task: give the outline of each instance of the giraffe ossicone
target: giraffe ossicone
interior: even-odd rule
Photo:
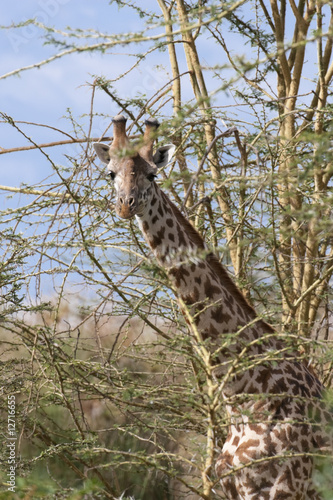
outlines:
[[[126,219],[136,216],[143,235],[158,261],[166,270],[181,303],[187,307],[193,318],[193,323],[202,340],[209,340],[216,379],[223,384],[223,394],[230,423],[227,437],[215,467],[225,495],[229,500],[312,500],[319,499],[312,482],[313,461],[311,453],[319,449],[329,452],[332,448],[332,435],[324,426],[332,423],[333,418],[321,400],[323,388],[317,379],[302,362],[297,361],[297,354],[290,351],[273,328],[257,316],[216,256],[208,250],[202,238],[180,211],[154,181],[158,170],[168,164],[175,150],[173,145],[163,146],[152,152],[158,124],[156,120],[147,120],[143,140],[137,144],[131,144],[126,133],[126,119],[118,114],[114,119],[114,139],[111,146],[99,143],[94,144],[97,155],[107,167],[114,183],[116,194],[116,211],[119,217]]]

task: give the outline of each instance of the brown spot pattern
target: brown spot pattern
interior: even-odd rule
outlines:
[[[138,200],[147,200],[149,210],[142,222],[142,230],[156,256],[162,264],[170,258],[169,275],[185,302],[192,306],[192,313],[197,314],[195,321],[204,339],[212,339],[213,352],[224,332],[235,333],[235,344],[220,351],[221,363],[228,361],[227,356],[235,356],[245,349],[251,367],[231,376],[224,388],[226,395],[234,398],[233,407],[229,409],[230,427],[222,452],[216,462],[216,473],[220,476],[224,496],[229,499],[266,500],[298,500],[319,499],[311,480],[313,464],[311,456],[301,455],[322,447],[333,447],[333,438],[325,430],[325,423],[332,423],[332,416],[321,401],[322,387],[318,380],[304,364],[282,354],[271,364],[268,356],[260,366],[260,355],[267,354],[267,349],[279,350],[284,347],[282,341],[272,338],[273,328],[261,320],[237,334],[238,329],[257,317],[256,313],[246,300],[216,256],[211,253],[201,257],[206,248],[202,238],[180,211],[154,183],[145,191],[141,191],[139,180],[152,156],[151,148],[145,145],[137,156],[119,160],[118,168],[132,175],[124,175],[127,184],[125,191],[138,190]],[[178,251],[188,260],[187,265],[176,265],[176,259],[171,256]],[[270,333],[270,339],[257,344],[253,341],[259,337],[263,338]],[[194,254],[196,259],[188,258]]]

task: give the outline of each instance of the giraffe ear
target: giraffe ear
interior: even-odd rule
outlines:
[[[162,146],[158,148],[153,156],[153,160],[157,168],[158,169],[162,168],[168,164],[171,160],[175,151],[176,147],[172,144],[167,144],[169,145]]]
[[[105,164],[108,164],[110,160],[110,146],[107,145],[102,143],[93,143],[93,146],[97,155],[101,161]]]

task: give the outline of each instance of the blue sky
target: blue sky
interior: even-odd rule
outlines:
[[[89,112],[91,93],[90,83],[94,80],[94,75],[104,75],[109,78],[114,78],[133,64],[133,57],[124,57],[121,53],[130,51],[122,48],[116,48],[111,56],[98,54],[76,54],[65,57],[39,68],[22,72],[20,75],[0,80],[1,110],[15,120],[19,120],[50,125],[67,131],[70,127],[65,118],[67,107],[76,117]],[[9,1],[2,14],[1,25],[6,26],[33,18],[63,31],[68,27],[97,30],[108,33],[134,32],[138,27],[138,17],[126,10],[118,10],[116,5],[110,6],[108,0],[100,0],[96,3],[89,0],[26,0],[19,3]],[[43,44],[42,33],[37,27],[29,25],[17,30],[0,30],[0,41],[2,55],[0,65],[0,74],[4,75],[18,68],[39,62],[54,54],[57,50],[52,46]],[[19,152],[0,156],[0,184],[5,185],[17,186],[22,182],[30,185],[40,180],[43,174],[40,153],[36,152]],[[153,62],[149,65],[144,62],[141,72],[135,72],[135,77],[124,81],[121,90],[124,95],[130,95],[139,90],[153,94],[164,80],[168,80],[167,74],[157,74],[153,67]],[[28,143],[20,134],[8,125],[0,124],[1,136],[0,147],[5,148],[15,147]],[[24,125],[24,130],[38,143],[60,140],[61,135],[46,129]],[[110,98],[99,91],[96,96],[95,110],[113,115],[118,112],[117,106],[112,107]],[[96,127],[96,135],[101,134],[105,121]],[[153,1],[147,1],[146,6],[157,4]]]
[[[96,75],[104,75],[108,78],[115,78],[135,62],[135,58],[127,55],[130,47],[116,47],[103,56],[97,52],[71,55],[34,70],[24,71],[20,75],[0,80],[1,110],[16,120],[47,124],[63,130],[70,130],[70,125],[65,117],[68,107],[76,118],[90,111],[91,89],[89,85]],[[106,33],[119,33],[134,32],[143,27],[143,22],[135,12],[130,9],[119,9],[116,4],[109,5],[109,0],[99,0],[95,2],[88,0],[25,0],[21,2],[7,2],[2,14],[1,25],[8,26],[34,18],[43,23],[64,31],[69,26],[74,28],[98,30]],[[0,65],[0,76],[21,67],[37,63],[56,53],[55,47],[43,44],[42,33],[36,26],[28,25],[18,30],[0,30],[0,43],[2,55]],[[133,96],[139,92],[145,92],[149,98],[159,88],[170,79],[170,67],[167,53],[155,52],[142,64],[140,68],[118,84],[119,92],[123,97]],[[45,176],[43,169],[48,168],[39,152],[21,152],[13,154],[0,155],[0,184],[5,185],[17,186],[21,183],[32,185]],[[16,147],[28,142],[10,126],[0,123],[0,147],[5,148]],[[221,49],[216,58],[216,49],[212,40],[201,37],[200,55],[204,64],[224,63]],[[36,143],[55,141],[62,138],[60,134],[44,128],[21,125]],[[118,109],[104,93],[100,91],[96,94],[95,111],[107,113],[111,116],[117,113]],[[238,55],[250,49],[241,44],[234,34],[228,33],[228,40],[236,39],[232,47]],[[94,126],[95,135],[102,133],[107,122],[96,118]],[[157,0],[145,0],[142,4],[147,10],[157,10]],[[61,162],[67,148],[59,148],[52,151],[57,161]],[[177,46],[182,72],[186,69],[182,47]],[[192,96],[187,77],[183,78],[183,94],[186,99],[187,89]],[[209,91],[219,84],[208,76]],[[149,46],[143,45],[137,49],[144,52]],[[226,97],[224,93],[221,97],[221,103],[226,104]],[[0,192],[0,204],[5,199]]]
[[[133,48],[117,46],[102,56],[99,52],[75,54],[59,59],[38,69],[23,71],[20,75],[0,80],[0,91],[1,99],[0,110],[16,120],[45,124],[64,130],[70,130],[70,125],[64,117],[69,107],[75,118],[88,113],[90,108],[91,90],[89,85],[96,75],[103,75],[111,79],[128,70],[137,58],[127,55]],[[99,0],[95,2],[88,0],[26,0],[19,3],[9,1],[2,15],[1,25],[5,26],[26,21],[32,18],[54,28],[67,31],[67,27],[96,30],[106,33],[132,33],[143,28],[144,24],[136,12],[131,9],[118,9],[116,4],[110,5],[108,0]],[[2,51],[0,66],[0,76],[19,68],[40,62],[56,53],[57,49],[51,45],[45,45],[41,31],[36,26],[28,25],[16,30],[0,30],[0,44]],[[123,97],[135,96],[139,93],[145,93],[149,98],[172,78],[167,52],[154,52],[128,77],[118,84],[119,94]],[[45,175],[44,169],[48,167],[38,151],[0,155],[0,184],[4,185],[17,186],[21,183],[32,185],[41,180]],[[203,64],[227,63],[227,59],[221,60],[221,49],[217,59],[215,46],[212,40],[202,37],[196,41],[200,44],[200,54]],[[9,126],[0,123],[0,147],[9,148],[27,144],[26,140],[16,131]],[[42,143],[61,140],[61,135],[44,128],[21,125],[27,133],[36,143]],[[111,116],[115,115],[120,109],[101,90],[96,94],[95,111],[107,113]],[[187,75],[182,81],[182,92],[185,100],[193,95]],[[156,0],[146,0],[140,4],[146,9],[160,13]],[[181,73],[187,70],[183,48],[177,45]],[[95,119],[95,135],[99,136],[106,125],[106,120]],[[61,163],[66,146],[51,150],[57,162]],[[208,74],[206,77],[211,91],[219,84]],[[146,44],[142,44],[136,50],[143,53],[150,47]],[[165,29],[159,28],[154,32],[161,33]],[[0,191],[0,204],[4,199]],[[237,47],[239,53],[245,47]],[[229,34],[229,39],[235,35]]]

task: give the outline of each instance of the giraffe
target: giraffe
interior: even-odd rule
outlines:
[[[317,448],[329,450],[333,443],[321,422],[332,422],[332,417],[321,401],[323,388],[315,376],[282,341],[271,326],[259,318],[215,255],[209,251],[200,235],[155,182],[157,171],[169,162],[176,148],[172,145],[161,146],[153,155],[153,145],[159,123],[154,119],[147,119],[142,143],[136,146],[131,144],[126,134],[126,120],[121,114],[113,118],[114,136],[111,146],[95,142],[94,147],[98,157],[107,167],[116,191],[115,211],[120,218],[129,219],[135,216],[144,237],[160,265],[166,270],[182,308],[186,307],[192,316],[193,322],[203,341],[208,340],[211,347],[214,375],[217,382],[223,381],[223,391],[229,422],[228,435],[214,466],[225,497],[232,500],[308,500],[319,499],[312,482],[313,461],[310,453]],[[242,358],[241,366],[236,362]]]

